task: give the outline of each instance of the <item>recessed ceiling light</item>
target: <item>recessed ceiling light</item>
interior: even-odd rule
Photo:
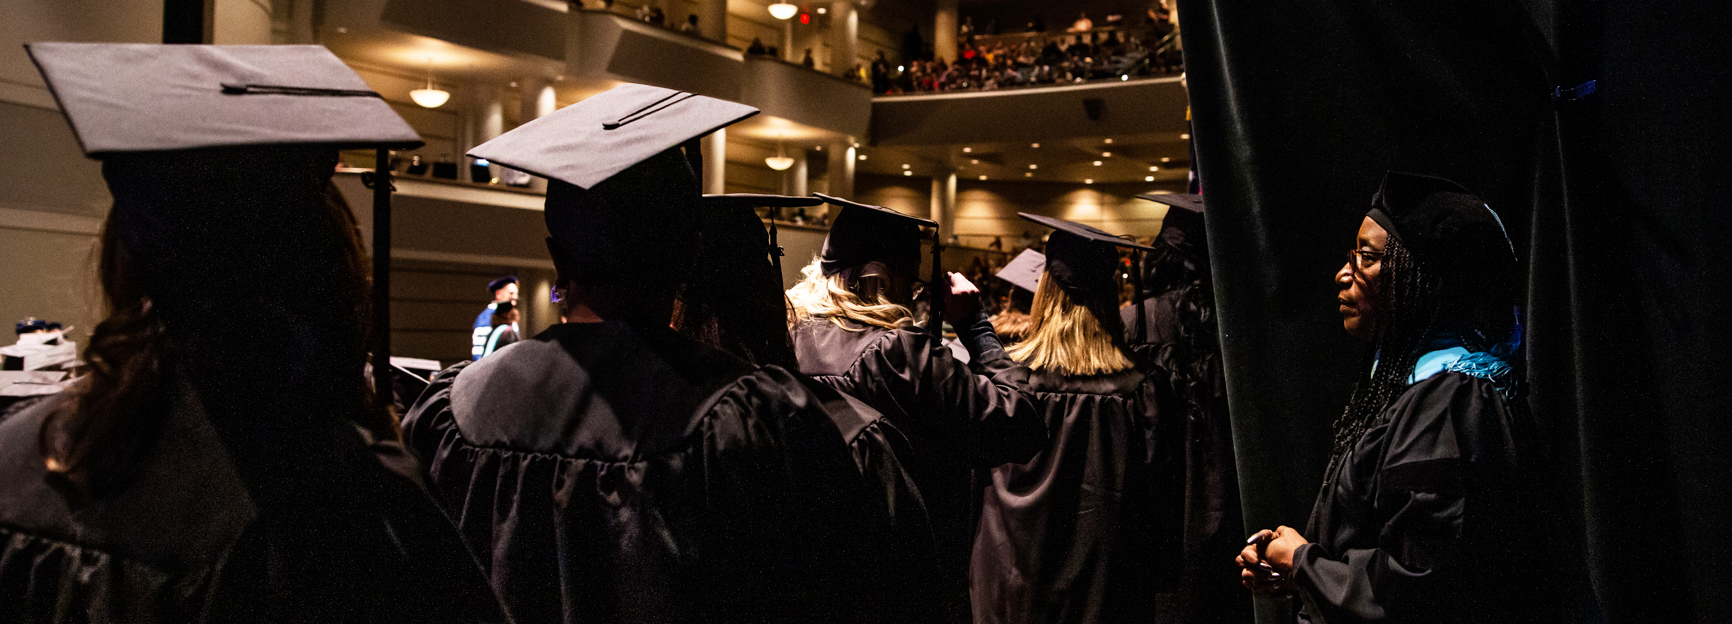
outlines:
[[[1113,143],[1113,139],[1111,138],[1107,138],[1103,140],[1105,144],[1111,144]]]
[[[903,164],[902,167],[903,170],[911,169],[911,165],[909,164]]]
[[[1160,160],[1161,162],[1166,163],[1171,161],[1171,157],[1162,157]]]
[[[1034,173],[1030,172],[1025,172],[1025,177],[1032,177]]]
[[[1038,169],[1038,165],[1036,164],[1030,164],[1028,168],[1032,170],[1037,169]]]
[[[977,159],[971,159],[970,164],[978,164],[981,162]]]
[[[910,171],[906,171],[906,170],[902,172],[904,176],[912,176],[912,172]]]
[[[858,160],[863,161],[867,160],[868,159],[867,155],[863,154],[859,154],[858,156]]]
[[[1084,182],[1086,184],[1091,184],[1092,186],[1093,181],[1092,179],[1085,179]]]
[[[1102,166],[1103,162],[1098,160],[1097,161],[1093,161],[1093,165],[1096,166]]]
[[[827,8],[823,7],[820,7],[816,9],[817,14],[818,14],[822,15],[827,14]]]
[[[1102,152],[1102,157],[1105,158],[1109,158],[1113,155],[1110,151],[1105,151],[1107,152]]]
[[[1040,143],[1036,142],[1038,143],[1033,143],[1031,144],[1031,148],[1036,148],[1037,150],[1040,146]]]
[[[1147,176],[1144,178],[1146,182],[1152,182],[1155,180],[1154,176]]]
[[[984,181],[987,180],[987,176],[985,175],[980,175],[978,179]]]
[[[565,79],[565,75],[557,75],[555,78],[556,81],[562,81]]]
[[[1121,81],[1127,81],[1130,79],[1129,78],[1128,74],[1122,74],[1121,77]]]
[[[1158,166],[1151,166],[1149,169],[1151,172],[1160,170]]]
[[[1182,140],[1189,140],[1191,137],[1191,135],[1187,133],[1183,134],[1181,134],[1179,138]]]
[[[518,82],[512,81],[513,82],[509,82],[509,86],[513,88],[519,87]]]
[[[823,145],[819,145],[815,146],[815,151],[821,151],[825,148],[824,147]]]
[[[972,152],[972,148],[970,147],[965,147],[961,150],[965,153],[970,153]]]
[[[349,30],[345,27],[339,27],[335,30],[340,34],[346,34]]]

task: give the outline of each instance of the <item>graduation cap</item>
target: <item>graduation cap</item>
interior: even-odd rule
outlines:
[[[494,293],[508,285],[519,283],[519,279],[515,276],[504,276],[489,282],[488,287],[489,293]]]
[[[1162,222],[1160,237],[1163,243],[1189,258],[1199,261],[1206,261],[1207,255],[1204,202],[1201,194],[1173,194],[1148,193],[1136,195],[1137,198],[1170,206]]]
[[[1499,300],[1514,298],[1517,262],[1515,248],[1499,215],[1469,190],[1450,180],[1427,175],[1390,171],[1385,176],[1367,215],[1410,250],[1419,261],[1444,278],[1446,288],[1461,289],[1473,284],[1476,289]],[[1449,296],[1464,296],[1466,291],[1456,290]]]
[[[1031,249],[1026,249],[994,275],[999,278],[1017,287],[1030,292],[1037,290],[1040,276],[1045,271],[1046,255]]]
[[[821,267],[825,276],[835,275],[845,269],[876,261],[883,262],[894,271],[917,272],[920,261],[920,226],[934,227],[932,277],[928,287],[931,296],[928,326],[935,336],[941,332],[943,299],[939,292],[948,290],[942,269],[940,237],[937,223],[932,220],[906,215],[886,207],[864,204],[822,194],[813,194],[825,202],[841,207],[840,214],[834,219],[822,249]]]
[[[1118,286],[1114,276],[1119,270],[1118,247],[1152,252],[1154,248],[1121,238],[1087,225],[1066,220],[1018,212],[1022,218],[1055,229],[1047,242],[1045,271],[1072,300],[1090,309],[1112,336],[1123,335],[1115,329],[1121,322],[1117,313]],[[1142,300],[1139,286],[1135,300]],[[1140,287],[1140,275],[1135,281]]]
[[[88,43],[35,43],[25,45],[88,155],[264,145],[302,145],[414,147],[424,144],[419,135],[351,69],[321,45],[232,46]]]
[[[736,210],[754,210],[759,207],[779,208],[798,207],[809,207],[823,204],[824,200],[818,197],[809,197],[760,194],[712,194],[703,196],[702,201],[705,209]],[[779,280],[782,273],[782,262],[783,250],[778,241],[775,220],[771,219],[768,228],[768,250]]]
[[[660,154],[757,114],[758,108],[685,92],[639,84],[625,84],[530,122],[470,150],[467,155],[588,190]]]
[[[654,278],[676,267],[682,256],[687,246],[673,237],[692,231],[667,228],[669,224],[689,223],[700,200],[699,178],[692,164],[698,138],[757,114],[757,108],[671,89],[627,83],[525,124],[469,151],[466,155],[550,179],[544,216],[549,232],[566,255],[587,273],[610,279]]]
[[[207,196],[242,192],[241,188],[307,189],[306,181],[327,181],[334,170],[337,148],[376,146],[376,172],[368,177],[374,189],[374,313],[377,326],[389,327],[389,148],[422,146],[420,135],[351,69],[322,46],[280,45],[239,46],[82,43],[35,43],[25,46],[88,156],[105,159],[104,176],[119,206],[137,204],[141,209],[114,210],[109,219],[137,244],[169,221],[201,219],[214,223],[243,216],[198,213],[174,199],[198,187]],[[381,331],[373,348],[375,370],[386,370],[390,332]],[[383,374],[376,381],[380,394],[390,391]],[[171,262],[154,257],[146,262]]]

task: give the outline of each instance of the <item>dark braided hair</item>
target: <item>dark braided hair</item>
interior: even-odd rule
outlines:
[[[1376,282],[1376,295],[1384,312],[1374,331],[1374,337],[1362,360],[1362,370],[1369,371],[1355,385],[1346,408],[1334,424],[1332,461],[1342,455],[1377,416],[1407,388],[1407,380],[1428,337],[1434,330],[1441,312],[1436,279],[1398,239],[1390,237],[1387,242]]]
[[[1449,279],[1420,259],[1396,237],[1391,236],[1386,244],[1376,285],[1380,305],[1385,312],[1374,331],[1374,337],[1363,358],[1361,368],[1366,372],[1354,386],[1348,406],[1334,424],[1333,460],[1339,458],[1382,412],[1407,389],[1409,378],[1420,356],[1431,349],[1436,338],[1448,336],[1473,353],[1491,351],[1498,345],[1512,339],[1512,332],[1520,333],[1519,324],[1512,324],[1512,303],[1493,287],[1477,293],[1469,282],[1476,276],[1459,276]],[[1478,276],[1487,282],[1498,276]]]

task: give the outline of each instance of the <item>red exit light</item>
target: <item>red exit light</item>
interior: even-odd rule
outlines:
[[[802,13],[800,16],[800,20],[801,24],[810,24],[811,16],[807,13]]]

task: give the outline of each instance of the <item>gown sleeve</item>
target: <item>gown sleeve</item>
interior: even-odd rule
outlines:
[[[992,332],[990,323],[982,313],[957,332],[971,353],[973,364],[963,364],[924,331],[904,330],[893,331],[881,348],[869,350],[854,371],[879,397],[866,401],[877,406],[889,401],[913,417],[907,426],[927,434],[960,453],[962,458],[979,467],[992,467],[1006,463],[1027,461],[1047,446],[1047,428],[1022,390],[1028,382],[1029,370],[1009,359]]]
[[[1507,506],[1492,485],[1509,480],[1514,473],[1514,447],[1507,411],[1489,383],[1459,374],[1442,374],[1414,385],[1390,408],[1389,431],[1381,447],[1359,447],[1355,452],[1381,451],[1382,457],[1373,482],[1375,518],[1385,519],[1380,526],[1362,528],[1375,536],[1376,547],[1332,550],[1314,542],[1300,547],[1294,555],[1294,580],[1307,610],[1328,622],[1426,621],[1423,614],[1459,610],[1463,584],[1479,574],[1464,563],[1496,549],[1473,538],[1497,533],[1494,527],[1507,521]]]

